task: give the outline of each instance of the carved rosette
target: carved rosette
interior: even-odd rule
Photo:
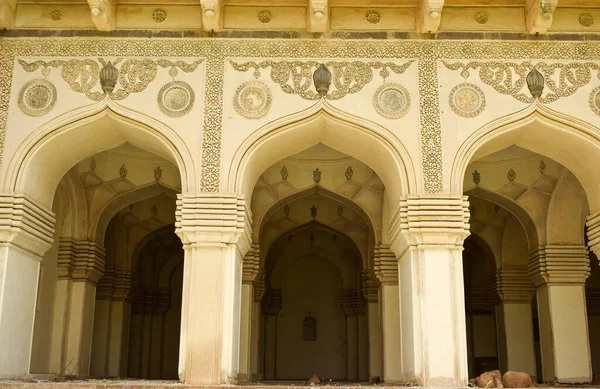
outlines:
[[[257,80],[251,80],[240,85],[235,92],[233,104],[236,111],[242,116],[251,119],[258,119],[264,116],[269,112],[272,102],[272,98],[270,90],[266,84]]]
[[[459,116],[466,118],[473,118],[477,116],[485,109],[486,101],[484,93],[478,86],[470,83],[463,83],[454,87],[449,94],[449,104],[453,112]]]
[[[378,113],[383,116],[390,119],[397,119],[403,117],[410,110],[410,97],[407,89],[401,85],[393,83],[386,83],[379,87],[376,91],[373,97],[373,104]]]
[[[18,101],[19,108],[27,115],[37,117],[45,115],[53,109],[57,100],[57,94],[55,86],[50,82],[44,79],[35,79],[26,83],[22,88],[19,94]]]
[[[163,86],[159,92],[157,98],[158,105],[161,112],[170,117],[181,117],[192,110],[195,99],[195,95],[192,87],[188,83],[181,81],[172,81]]]

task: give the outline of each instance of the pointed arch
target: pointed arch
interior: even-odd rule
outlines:
[[[468,192],[469,197],[472,196],[495,204],[505,209],[513,215],[522,226],[526,235],[529,248],[529,250],[532,250],[540,245],[540,243],[545,242],[545,226],[534,221],[526,210],[513,200],[494,192],[484,189],[480,187],[476,187]]]
[[[23,141],[9,162],[1,185],[4,192],[27,193],[44,205],[51,209],[53,197],[60,180],[70,168],[88,156],[116,147],[128,141],[135,146],[166,158],[178,167],[181,179],[182,192],[195,191],[195,176],[193,159],[186,145],[176,132],[165,124],[138,112],[126,108],[107,98],[99,103],[77,109],[53,119],[36,130]],[[75,147],[65,147],[65,145],[78,145]],[[55,156],[60,152],[60,157]]]
[[[314,186],[295,192],[284,197],[273,203],[265,213],[261,215],[258,215],[254,222],[255,229],[253,231],[253,242],[260,242],[260,238],[264,225],[277,210],[287,204],[299,199],[312,195],[317,194],[341,203],[347,206],[359,214],[364,220],[369,227],[370,233],[373,237],[377,236],[377,232],[375,229],[375,224],[373,219],[365,209],[359,204],[351,199],[322,187],[315,184]]]
[[[456,193],[462,193],[464,176],[468,165],[471,161],[505,148],[513,144],[526,149],[551,158],[569,169],[579,180],[584,188],[590,203],[590,210],[594,212],[600,210],[600,173],[594,164],[589,164],[590,160],[600,159],[600,128],[578,119],[556,111],[536,101],[536,102],[523,110],[503,117],[491,122],[474,132],[463,142],[454,158],[450,180],[451,190]]]
[[[236,151],[231,163],[227,182],[228,191],[243,194],[246,199],[250,199],[254,187],[260,175],[269,167],[278,161],[321,143],[355,158],[366,164],[377,173],[384,183],[391,205],[396,205],[401,196],[418,192],[414,166],[407,151],[399,140],[388,130],[363,118],[357,117],[336,108],[325,101],[320,101],[307,109],[272,122],[257,130],[244,141]]]

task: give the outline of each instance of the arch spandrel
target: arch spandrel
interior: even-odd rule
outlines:
[[[84,159],[99,152],[117,147],[126,142],[167,159],[178,167],[181,178],[182,192],[196,191],[198,178],[195,174],[194,160],[183,140],[168,126],[143,114],[125,108],[110,100],[75,110],[52,120],[33,132],[17,149],[8,163],[2,183],[3,192],[27,193],[44,205],[51,207],[54,194],[59,182],[69,169]],[[77,147],[67,147],[67,145],[77,145]]]
[[[397,204],[401,196],[418,191],[416,172],[417,166],[413,164],[407,151],[401,143],[390,131],[365,119],[351,115],[336,108],[325,102],[320,101],[308,109],[282,118],[266,125],[249,136],[236,151],[230,165],[227,180],[227,191],[241,193],[249,200],[260,175],[268,168],[279,161],[321,143],[350,156],[366,164],[381,177],[392,205]]]

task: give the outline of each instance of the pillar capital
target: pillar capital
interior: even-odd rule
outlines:
[[[282,296],[282,289],[275,289],[267,288],[264,297],[262,301],[262,311],[267,315],[277,315],[281,308]]]
[[[251,248],[248,251],[244,257],[242,265],[242,282],[247,283],[252,283],[256,278],[259,272],[260,268],[260,246],[257,244],[252,244]]]
[[[105,267],[104,275],[99,279],[97,287],[97,295],[98,299],[121,301],[126,301],[131,302],[137,279],[136,274],[131,269],[124,267],[117,267],[110,265]]]
[[[377,245],[374,250],[374,274],[382,284],[398,284],[398,261],[395,254],[391,249],[389,245]]]
[[[251,248],[251,216],[243,196],[230,193],[201,193],[197,194],[179,194],[177,201],[175,231],[182,241],[184,248],[191,245],[200,246],[217,246],[236,245],[242,257]]]
[[[51,247],[53,240],[55,217],[54,213],[46,209],[24,194],[0,194],[0,243],[7,243],[29,252],[41,258],[44,253]]]
[[[328,7],[328,0],[309,0],[309,10],[308,21],[309,31],[314,32],[325,32],[327,28],[329,16]]]
[[[531,302],[535,293],[534,285],[529,277],[527,267],[523,266],[518,266],[518,267],[503,269],[498,269],[494,278],[492,286],[493,296],[496,303],[505,302]]]
[[[342,308],[347,316],[354,316],[360,314],[364,314],[364,301],[362,297],[361,290],[358,286],[357,288],[344,288],[342,291]]]
[[[109,31],[114,29],[116,18],[116,0],[88,0],[88,5],[89,5],[93,23],[99,31]]]
[[[471,314],[487,314],[493,312],[494,306],[491,298],[491,294],[489,288],[472,288],[465,291],[465,307],[467,312]]]
[[[399,258],[410,247],[414,248],[441,247],[461,249],[463,242],[469,234],[469,204],[466,196],[450,195],[412,195],[403,198],[390,218],[390,226],[391,248]]]
[[[94,241],[75,240],[68,238],[61,238],[59,243],[58,260],[58,272],[59,278],[69,278],[80,281],[88,281],[96,285],[100,278],[104,273],[105,259],[105,249]]]
[[[367,302],[378,302],[378,290],[380,282],[375,274],[374,270],[362,270],[362,291],[364,298]]]
[[[265,293],[266,282],[265,279],[265,273],[264,271],[260,271],[254,281],[254,295],[253,297],[255,302],[260,302],[262,299]]]
[[[593,213],[588,216],[586,222],[588,242],[590,249],[596,253],[597,257],[600,258],[600,211]]]
[[[585,281],[590,274],[589,259],[586,247],[583,245],[548,245],[541,246],[531,253],[529,257],[529,275],[536,287],[540,287],[547,284],[566,285],[584,285]]]

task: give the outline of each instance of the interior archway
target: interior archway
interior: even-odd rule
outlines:
[[[583,239],[585,218],[589,210],[600,205],[590,196],[596,196],[598,177],[589,164],[589,157],[600,154],[600,143],[592,126],[557,113],[540,104],[536,103],[525,110],[485,126],[471,135],[462,145],[453,164],[452,187],[463,191],[470,196],[472,223],[486,239],[498,259],[498,268],[494,285],[496,322],[504,328],[498,332],[499,366],[503,369],[524,371],[541,381],[570,380],[565,374],[590,375],[588,327],[583,289],[588,273],[588,261]],[[575,276],[570,281],[556,282],[558,268],[570,269]],[[576,337],[562,326],[581,328]],[[553,299],[562,294],[565,299],[560,303]],[[483,206],[477,202],[488,201],[494,206]],[[478,222],[477,218],[486,220],[485,226]],[[558,327],[566,330],[558,332]]]

